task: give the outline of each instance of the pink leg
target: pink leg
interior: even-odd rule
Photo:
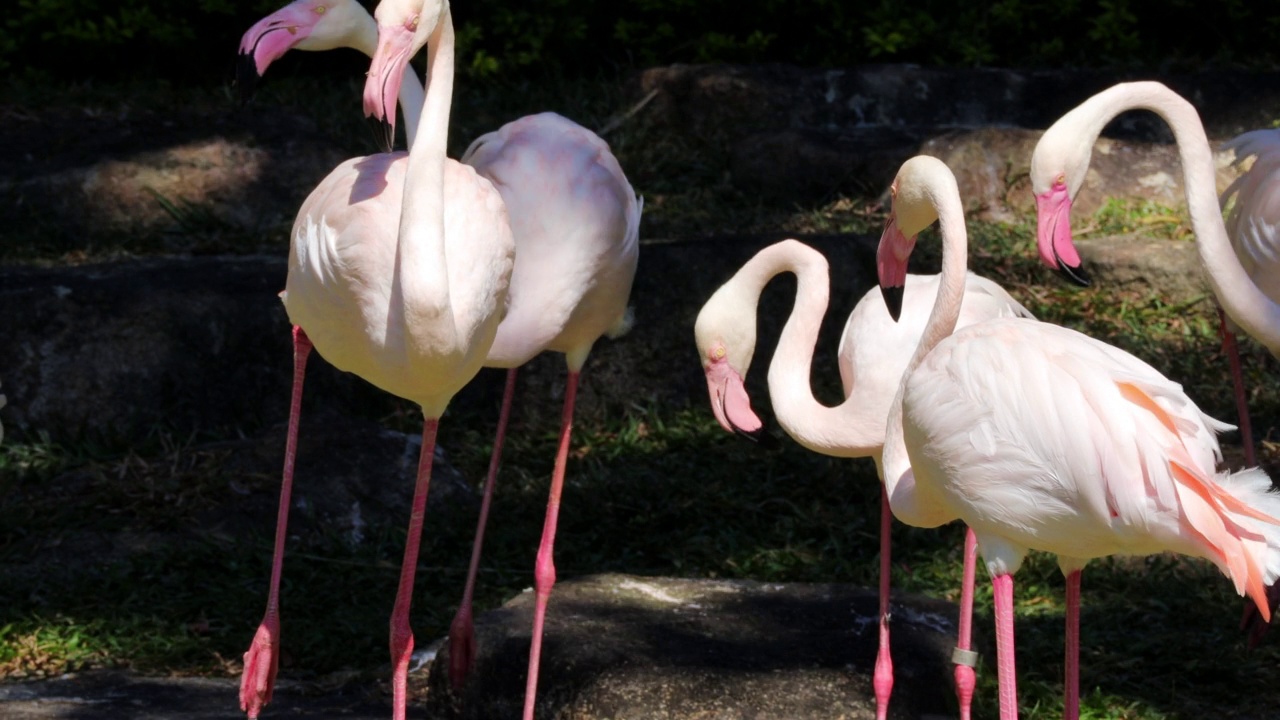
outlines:
[[[1018,714],[1016,686],[1013,621],[1013,577],[1008,574],[993,576],[993,587],[995,607],[1000,720],[1017,720]]]
[[[558,451],[556,456],[543,532],[535,567],[535,613],[523,716],[524,720],[532,720],[534,716],[539,665],[545,615],[551,590],[555,581],[555,570],[553,560],[553,549],[561,495],[572,429],[573,412],[579,376],[578,372],[570,370],[568,374]]]
[[[306,365],[312,345],[305,333],[299,326],[293,327],[294,360],[294,374],[281,489],[279,498],[278,513],[268,600],[265,615],[244,658],[240,692],[241,709],[252,719],[258,718],[262,708],[270,702],[278,666],[278,649],[280,637],[279,616],[279,590],[295,462],[300,409]]]
[[[1081,571],[1077,570],[1068,574],[1066,580],[1066,629],[1065,652],[1065,692],[1063,720],[1079,720],[1079,630]]]
[[[449,674],[451,685],[455,690],[461,688],[473,665],[475,649],[473,633],[472,603],[474,587],[483,546],[484,534],[499,465],[515,387],[517,369],[513,368],[508,371],[493,450],[484,488],[482,501],[464,593],[459,608],[449,631],[450,663]]]
[[[1238,346],[1235,335],[1228,329],[1224,312],[1219,308],[1220,329],[1223,341],[1223,349],[1228,356],[1229,365],[1232,378],[1239,421],[1239,429],[1247,467],[1256,467],[1257,463],[1244,387],[1243,376]]]
[[[977,551],[976,544],[976,537],[972,529],[968,528],[966,532],[963,561],[962,593],[959,614],[959,635],[952,659],[955,664],[954,674],[960,711],[960,720],[970,720],[972,698],[975,692],[976,680],[975,666],[977,661],[977,654],[971,650],[971,635]]]
[[[409,613],[419,552],[420,539],[431,473],[438,422],[438,418],[427,418],[424,423],[421,452],[410,520],[397,595],[390,623],[390,643],[393,672],[393,720],[404,720],[406,716],[407,686],[407,672],[414,642],[409,620]]]
[[[888,705],[894,683],[892,658],[890,652],[890,632],[889,627],[890,611],[891,533],[892,513],[889,505],[887,492],[882,485],[880,537],[881,544],[879,598],[879,643],[873,676],[873,685],[876,701],[876,720],[887,720]]]

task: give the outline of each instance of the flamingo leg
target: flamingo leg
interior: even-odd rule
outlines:
[[[892,512],[889,504],[887,490],[882,486],[882,494],[880,532],[881,552],[880,557],[879,604],[879,632],[878,649],[873,676],[873,685],[876,701],[876,720],[886,720],[888,712],[888,705],[894,682],[892,660],[890,650],[890,632],[889,628],[890,612],[891,534]]]
[[[975,585],[977,551],[976,536],[971,528],[967,528],[963,556],[963,568],[962,591],[959,613],[959,628],[957,644],[952,656],[956,689],[960,712],[960,720],[970,720],[972,699],[975,691],[977,654],[971,650],[972,619]]]
[[[427,418],[424,422],[421,451],[416,483],[399,584],[390,624],[390,646],[393,671],[392,685],[393,691],[393,720],[405,720],[407,696],[407,673],[414,643],[409,617],[409,613],[420,545],[421,533],[429,487],[439,418]]]
[[[1017,720],[1018,714],[1015,663],[1013,618],[1013,579],[1011,575],[1005,574],[993,576],[993,589],[995,606],[1000,720]]]
[[[535,566],[535,611],[523,716],[523,720],[533,720],[536,700],[537,682],[545,616],[550,594],[556,578],[553,557],[553,549],[565,471],[572,429],[572,421],[579,376],[577,371],[570,369],[567,380],[559,444],[556,456],[543,532]]]
[[[1220,307],[1218,311],[1224,351],[1228,357],[1239,421],[1239,430],[1247,467],[1256,467],[1257,463],[1244,385],[1240,356],[1236,337],[1227,326],[1224,312]]]
[[[481,507],[463,596],[449,632],[450,681],[454,691],[461,688],[474,663],[475,647],[473,632],[472,599],[482,550],[485,530],[498,470],[515,387],[517,368],[512,368],[508,370],[495,440],[484,488]]]
[[[1075,570],[1066,576],[1066,629],[1065,652],[1065,692],[1063,720],[1079,720],[1079,635],[1081,570]]]
[[[279,500],[272,566],[266,612],[244,657],[240,694],[240,707],[251,720],[258,718],[262,708],[270,702],[278,668],[280,632],[279,613],[279,591],[297,446],[297,437],[306,364],[313,345],[300,327],[293,326],[294,374],[281,487]]]

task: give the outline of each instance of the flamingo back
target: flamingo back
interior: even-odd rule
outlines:
[[[918,344],[938,290],[940,276],[907,274],[902,311],[898,322],[892,321],[880,291],[874,288],[863,296],[850,315],[839,343],[839,368],[845,397],[856,397],[858,406],[871,417],[887,418],[903,374],[914,350]],[[968,272],[958,327],[1001,317],[1033,317],[1031,313],[995,282]]]
[[[495,184],[506,204],[517,245],[517,261],[511,280],[509,313],[500,327],[487,364],[510,367],[519,365],[546,349],[584,358],[596,338],[624,330],[628,321],[627,304],[638,258],[641,204],[607,144],[593,132],[552,112],[523,117],[475,140],[462,159]]]
[[[1169,549],[1211,560],[1255,599],[1280,568],[1280,531],[1272,519],[1280,515],[1280,501],[1259,482],[1260,470],[1237,476],[1215,476],[1215,463],[1221,459],[1216,433],[1231,427],[1206,416],[1174,383],[1131,354],[1071,330],[1050,324],[1012,320],[996,320],[967,327],[939,343],[908,380],[904,398],[904,426],[917,483],[927,484],[948,499],[957,513],[994,547],[1015,549],[1003,561],[1014,570],[1028,547],[1082,560],[1118,553],[1144,555]]]
[[[1226,222],[1227,230],[1233,249],[1253,281],[1273,302],[1280,302],[1280,130],[1267,129],[1244,133],[1225,143],[1222,148],[1235,150],[1234,164],[1239,165],[1253,157],[1253,162],[1249,169],[1236,178],[1222,195],[1219,201],[1228,212]]]

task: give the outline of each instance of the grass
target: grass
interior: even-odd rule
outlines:
[[[157,430],[148,437],[100,443],[9,437],[0,448],[0,678],[43,677],[78,668],[121,666],[149,673],[233,675],[263,607],[272,536],[268,526],[233,535],[184,532],[188,524],[216,510],[248,482],[256,490],[273,487],[276,477],[238,477],[224,466],[233,437],[190,439]],[[771,446],[747,446],[720,431],[699,397],[682,406],[639,402],[608,418],[581,418],[576,428],[556,556],[560,577],[607,571],[690,577],[876,583],[877,485],[870,462],[839,461],[805,452],[785,438]],[[1215,569],[1203,562],[1158,556],[1142,560],[1112,559],[1094,563],[1085,574],[1082,663],[1083,717],[1140,720],[1269,716],[1280,701],[1268,678],[1280,657],[1275,639],[1248,653],[1235,625],[1241,602]],[[1206,411],[1221,419],[1235,418],[1210,298],[1174,304],[1155,292],[1065,288],[1036,261],[1029,227],[974,223],[972,267],[1000,281],[1042,319],[1069,325],[1135,353],[1182,383]],[[385,631],[405,531],[396,523],[367,527],[365,541],[355,546],[335,533],[292,544],[284,578],[284,674],[297,678],[355,671],[381,678],[386,661]],[[737,191],[727,179],[728,160],[713,138],[677,139],[648,126],[638,114],[608,136],[646,202],[645,237],[686,239],[726,232],[875,232],[883,219],[872,197],[839,197],[805,207],[765,203]],[[510,433],[477,605],[492,608],[532,583],[533,540],[540,532],[556,417],[528,417]],[[1061,716],[1063,582],[1051,558],[1034,555],[1016,578],[1022,716],[1035,720]],[[628,109],[615,83],[555,83],[458,88],[453,149],[504,119],[550,106],[599,129]],[[428,514],[413,621],[421,644],[446,632],[460,591],[475,518],[470,513]],[[18,107],[160,114],[177,107],[217,109],[232,101],[221,89],[80,86],[58,96],[25,87]],[[957,600],[961,528],[922,531],[900,525],[894,527],[896,588]],[[0,251],[0,261],[56,263],[151,253],[167,247],[156,234],[111,232],[70,240],[35,224]],[[304,78],[284,78],[264,86],[252,111],[309,113],[326,136],[347,139],[352,154],[371,150],[358,116],[314,109],[338,107],[357,82],[324,86]],[[180,234],[189,251],[215,246],[231,252],[280,251],[288,224],[249,230],[226,224],[214,210],[164,196],[172,224],[147,232]],[[481,478],[487,463],[492,417],[461,415],[441,425],[441,442],[464,477]],[[1102,232],[1141,230],[1182,237],[1167,208],[1116,205],[1105,208],[1095,220]],[[1245,366],[1255,419],[1280,417],[1280,387],[1266,381],[1274,368],[1263,349],[1245,340]],[[995,716],[994,650],[987,641],[976,703],[977,718]],[[397,429],[416,432],[416,413],[406,406],[382,422]],[[983,586],[977,601],[979,629],[991,627],[990,593]],[[921,242],[924,265],[937,243]]]

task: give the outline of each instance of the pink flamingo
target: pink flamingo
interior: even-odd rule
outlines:
[[[1028,319],[994,319],[956,330],[967,257],[967,236],[955,176],[937,159],[919,156],[905,162],[893,183],[893,209],[878,248],[878,271],[881,287],[900,290],[917,233],[938,220],[943,242],[942,279],[934,306],[891,411],[883,459],[885,484],[894,514],[906,523],[927,528],[959,518],[973,528],[994,584],[1001,719],[1017,718],[1013,644],[1013,575],[1031,548],[1056,554],[1067,580],[1066,719],[1078,718],[1078,636],[1080,571],[1089,559],[1115,554],[1145,555],[1169,550],[1210,560],[1269,616],[1264,589],[1280,572],[1280,496],[1270,492],[1270,479],[1260,470],[1215,474],[1215,464],[1221,457],[1215,433],[1230,427],[1204,415],[1177,385],[1134,356],[1069,329]],[[885,295],[896,318],[896,291]]]
[[[450,629],[450,678],[455,687],[461,686],[474,660],[472,599],[486,524],[515,386],[516,368],[544,350],[565,353],[574,392],[589,350],[600,336],[617,337],[631,325],[627,302],[638,258],[638,229],[642,206],[607,144],[597,135],[564,117],[548,112],[521,118],[475,140],[461,160],[496,185],[506,204],[516,242],[518,260],[510,281],[509,307],[484,366],[509,368],[463,599]],[[378,24],[355,0],[299,0],[255,24],[241,40],[242,64],[251,79],[291,47],[315,51],[347,46],[372,56],[377,41]],[[415,138],[421,88],[412,70],[406,68],[398,88],[410,148]],[[562,442],[567,449],[574,400],[567,392]],[[562,458],[557,465],[560,483],[553,482],[553,496],[558,499],[565,465]]]
[[[1064,115],[1045,132],[1034,151],[1031,164],[1032,188],[1036,198],[1038,247],[1042,261],[1069,274],[1079,274],[1081,261],[1072,241],[1069,215],[1072,201],[1081,188],[1089,166],[1092,147],[1105,124],[1125,110],[1148,109],[1163,117],[1173,132],[1183,165],[1185,192],[1202,264],[1219,305],[1224,347],[1229,357],[1246,465],[1256,465],[1256,459],[1238,351],[1232,327],[1241,328],[1280,357],[1280,238],[1274,231],[1276,208],[1266,181],[1274,167],[1274,142],[1263,142],[1263,136],[1247,134],[1228,143],[1240,155],[1260,154],[1260,173],[1239,179],[1224,196],[1238,193],[1231,221],[1232,238],[1223,222],[1216,187],[1215,163],[1199,117],[1191,104],[1159,82],[1121,83],[1097,94]]]
[[[802,446],[825,455],[854,458],[871,457],[880,473],[886,420],[908,359],[917,344],[939,281],[939,276],[908,275],[904,322],[894,323],[878,290],[873,289],[864,295],[850,315],[840,341],[839,367],[846,400],[837,407],[825,407],[814,398],[810,384],[812,359],[821,321],[828,308],[828,264],[820,253],[796,240],[786,240],[762,249],[707,301],[696,320],[695,333],[707,380],[712,409],[725,430],[751,434],[762,426],[752,409],[743,383],[756,346],[756,307],[764,287],[779,273],[794,272],[798,281],[795,305],[781,333],[768,374],[769,395],[780,425]],[[873,678],[878,720],[886,719],[893,678],[889,639],[890,511],[887,497],[882,493],[880,535],[880,579],[879,646]],[[956,686],[962,720],[968,720],[975,681],[975,654],[969,649],[976,553],[972,531],[966,534],[958,647],[954,654]],[[995,317],[1030,317],[1030,313],[994,282],[969,273],[959,322],[963,326]]]
[[[384,154],[347,160],[326,177],[304,202],[294,226],[287,283],[282,298],[296,332],[296,358],[304,357],[312,344],[337,368],[355,373],[384,390],[419,403],[424,413],[423,443],[398,590],[390,624],[394,718],[405,718],[407,667],[413,644],[409,613],[438,420],[453,395],[478,372],[493,341],[504,309],[513,262],[514,242],[502,199],[491,183],[472,169],[444,157],[453,78],[453,31],[447,2],[435,2],[408,15],[402,11],[382,33],[382,55],[413,52],[427,44],[429,81],[421,114],[424,132],[409,154]],[[271,697],[278,659],[278,565],[274,572],[267,613],[246,655],[241,687],[241,707],[254,719]],[[277,558],[282,551],[288,486],[284,484],[276,543]],[[295,407],[301,384],[295,382]]]
[[[495,339],[488,363],[515,368],[546,348],[566,354],[568,373],[561,427],[542,536],[535,565],[535,607],[523,718],[533,719],[545,615],[555,577],[553,549],[572,428],[572,415],[580,373],[593,344],[603,334],[620,335],[631,324],[626,309],[637,256],[640,203],[604,142],[581,127],[565,132],[573,124],[551,113],[513,122],[477,140],[467,152],[468,161],[491,174],[508,202],[522,253],[526,243],[538,249],[532,259],[525,254],[512,276],[512,301],[508,314],[512,334]],[[391,0],[384,0],[377,8],[380,41],[365,88],[365,114],[384,123],[386,141],[394,137],[395,93],[411,55],[380,40],[398,22],[413,23],[422,0],[403,0],[384,13]],[[541,148],[540,128],[559,127],[554,134],[561,142],[540,166],[530,163],[521,148]],[[470,608],[465,606],[466,616],[454,624],[465,627],[468,635],[454,641],[452,647],[464,647],[468,653],[460,659],[470,662]],[[547,185],[547,172],[576,178],[565,186]],[[541,281],[548,273],[559,275],[566,285]],[[476,565],[484,515],[471,566]],[[523,191],[541,185],[545,191]]]

